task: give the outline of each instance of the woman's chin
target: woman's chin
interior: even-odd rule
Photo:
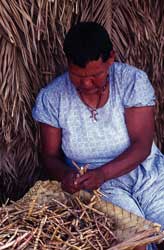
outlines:
[[[92,89],[81,89],[81,91],[80,92],[85,95],[90,95],[97,94],[98,93],[98,89],[96,88]]]

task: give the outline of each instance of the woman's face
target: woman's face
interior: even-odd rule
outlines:
[[[82,68],[76,65],[70,63],[68,67],[69,74],[71,82],[73,83],[76,88],[85,94],[93,94],[102,89],[105,84],[106,84],[109,67],[113,62],[111,63],[111,58],[110,58],[105,62],[104,63],[100,57],[99,59],[95,61],[91,61],[88,63],[87,64],[85,68]]]

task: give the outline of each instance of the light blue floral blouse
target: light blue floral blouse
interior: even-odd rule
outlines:
[[[98,109],[97,122],[95,122],[90,118],[91,114],[87,106],[81,100],[78,95],[74,86],[70,81],[68,72],[53,80],[51,83],[41,90],[37,98],[35,106],[32,113],[35,120],[62,129],[62,148],[68,163],[71,167],[71,160],[75,161],[81,166],[89,162],[89,169],[96,168],[114,159],[128,148],[130,144],[128,133],[126,126],[124,115],[125,108],[147,106],[154,106],[155,102],[155,97],[153,88],[146,74],[142,71],[134,67],[121,63],[114,63],[109,69],[109,81],[110,95],[106,104],[102,107]],[[110,180],[104,183],[101,187],[101,191],[105,193],[107,197],[106,199],[111,202],[151,221],[161,223],[164,230],[164,157],[153,142],[151,153],[144,162],[128,174],[115,179]],[[152,249],[150,245],[149,249]]]

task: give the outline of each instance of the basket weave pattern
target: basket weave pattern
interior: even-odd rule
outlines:
[[[161,224],[154,223],[127,211],[111,203],[101,200],[100,200],[93,206],[98,210],[109,216],[115,220],[117,225],[117,230],[116,228],[115,234],[119,240],[120,243],[113,247],[109,248],[111,250],[131,250],[138,246],[147,244],[157,242],[163,238],[164,238],[164,233],[160,231]],[[65,196],[61,189],[59,184],[54,181],[47,181],[45,182],[40,182],[36,183],[34,187],[28,192],[20,202],[28,202],[37,201],[39,205],[45,204],[49,200],[53,198],[58,199],[64,203]],[[88,201],[91,197],[90,193],[83,191],[78,192],[80,193],[74,194]],[[69,193],[68,196],[69,199]]]

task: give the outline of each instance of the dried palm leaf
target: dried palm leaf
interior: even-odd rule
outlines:
[[[162,80],[164,77],[164,14],[164,6],[161,0],[154,1],[148,0],[144,1],[136,0],[132,1],[104,0],[47,0],[49,1],[15,0],[7,1],[1,0],[0,5],[0,104],[0,139],[1,143],[0,148],[0,176],[1,180],[0,187],[0,192],[15,199],[25,192],[29,186],[29,182],[33,182],[34,174],[38,165],[38,156],[39,134],[35,124],[31,116],[31,110],[36,96],[41,87],[45,85],[55,76],[66,70],[66,62],[62,47],[65,34],[72,24],[80,20],[94,20],[105,26],[110,34],[116,53],[117,59],[134,65],[146,71],[155,89],[157,98],[156,113],[156,141],[159,147],[164,151],[164,117],[163,113],[164,107],[164,84]]]

